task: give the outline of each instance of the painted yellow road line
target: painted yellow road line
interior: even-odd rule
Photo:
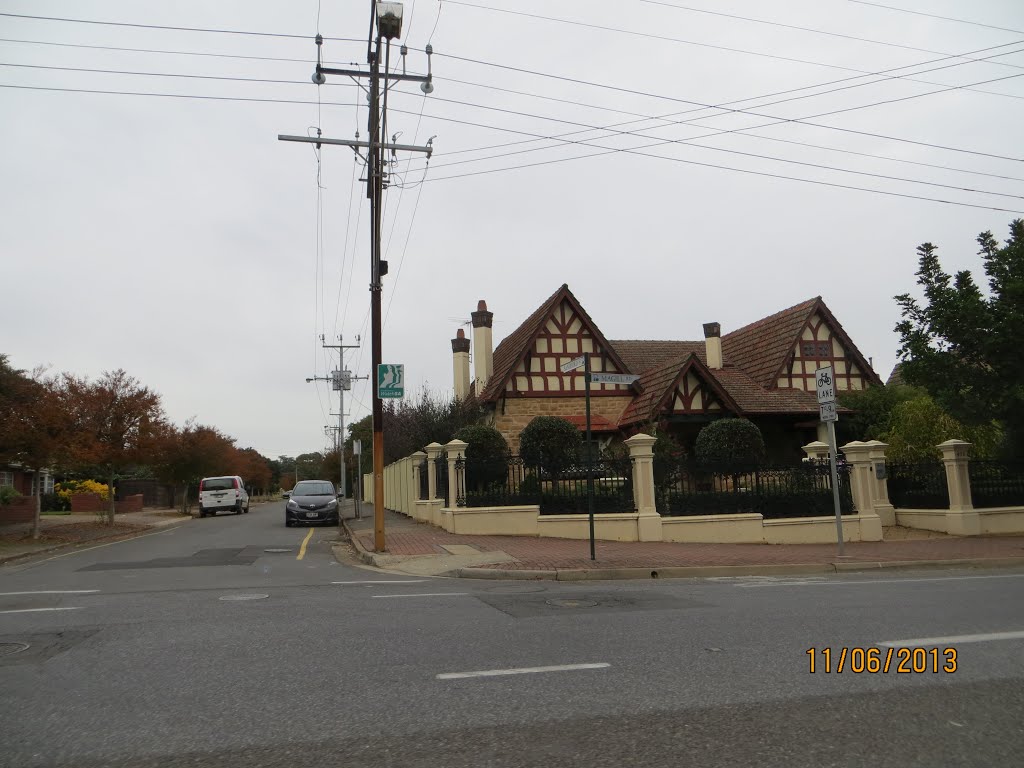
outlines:
[[[305,538],[302,542],[300,549],[297,555],[297,560],[302,560],[305,556],[307,545],[311,538],[313,534],[315,529],[310,528]]]

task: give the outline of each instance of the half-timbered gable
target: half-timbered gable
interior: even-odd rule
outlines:
[[[630,373],[627,367],[570,291],[564,284],[545,304],[542,311],[535,314],[509,337],[519,348],[503,349],[504,343],[495,352],[495,377],[484,391],[484,399],[496,396],[508,398],[523,397],[558,397],[583,395],[585,388],[583,368],[566,373],[561,372],[561,366],[585,353],[590,353],[592,372]],[[629,385],[613,384],[592,384],[591,396],[631,396],[633,390]],[[502,378],[498,379],[498,361],[502,357],[511,362]]]
[[[825,365],[833,365],[839,391],[860,390],[881,381],[819,296],[728,334],[722,338],[725,359],[743,370],[766,390],[781,388],[814,391],[814,370]]]
[[[729,394],[718,383],[713,374],[695,354],[686,356],[646,372],[640,379],[642,390],[623,415],[620,424],[624,426],[639,422],[688,419],[692,417],[703,419],[729,414],[738,415],[740,410]]]

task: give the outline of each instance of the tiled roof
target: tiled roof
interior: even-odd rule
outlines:
[[[616,366],[627,371],[629,370],[617,351],[603,335],[593,320],[573,294],[566,283],[557,290],[514,331],[500,343],[494,352],[492,376],[479,398],[482,403],[497,400],[501,395],[509,377],[518,361],[523,358],[532,341],[542,329],[547,319],[563,300],[568,300],[577,314],[593,335],[595,344],[605,349]]]
[[[743,369],[759,384],[770,387],[775,384],[774,378],[791,350],[808,318],[820,301],[820,297],[815,297],[722,336],[723,356],[726,362]]]
[[[620,424],[625,425],[651,418],[653,410],[665,395],[668,389],[677,379],[681,370],[691,355],[673,358],[659,367],[650,369],[641,374],[639,382],[642,388],[641,393],[635,397],[620,418]]]
[[[641,374],[664,365],[670,361],[681,360],[694,352],[702,361],[706,363],[706,352],[705,341],[642,340],[610,340],[609,342],[632,373]]]
[[[731,365],[726,365],[723,369],[713,371],[714,376],[739,407],[744,415],[771,414],[790,414],[805,413],[818,415],[819,410],[815,393],[792,389],[765,389],[743,370]]]
[[[886,386],[900,386],[905,385],[903,374],[903,363],[897,363],[890,374],[886,382],[885,381]]]

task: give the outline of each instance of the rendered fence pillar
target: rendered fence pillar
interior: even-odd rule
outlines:
[[[871,472],[870,446],[861,441],[853,441],[840,447],[847,461],[851,465],[850,479],[854,505],[858,513],[873,512],[875,499],[873,474]]]
[[[411,454],[406,460],[403,475],[405,492],[403,500],[404,504],[404,513],[411,517],[413,512],[414,487],[413,484],[414,480],[418,475],[418,469],[414,458]]]
[[[434,442],[425,447],[428,465],[427,467],[428,477],[428,492],[427,499],[432,500],[438,498],[437,491],[437,481],[436,464],[439,457],[445,448],[438,443]]]
[[[821,441],[814,441],[802,447],[807,456],[807,458],[814,461],[825,460],[829,460],[829,445]]]
[[[977,535],[981,533],[981,519],[973,505],[971,494],[968,466],[971,444],[963,440],[950,439],[937,446],[942,453],[942,460],[945,468],[950,504],[947,514],[947,532],[953,535]]]
[[[411,497],[414,500],[419,500],[421,497],[422,479],[421,474],[423,470],[422,465],[423,460],[427,458],[428,454],[422,451],[418,451],[411,456],[413,463],[413,493]]]
[[[465,453],[468,443],[454,439],[445,445],[448,464],[448,507],[453,508],[458,506],[458,499],[464,496],[465,483],[464,476],[464,467],[457,467],[457,463],[460,459],[464,459]]]
[[[885,468],[885,450],[889,445],[877,440],[870,440],[866,444],[871,447],[869,453],[871,474],[874,484],[873,491],[874,507],[881,520],[883,526],[892,526],[896,524],[895,510],[888,496],[887,474]]]
[[[882,521],[876,510],[875,480],[871,456],[872,446],[860,441],[853,441],[841,447],[847,461],[851,465],[850,476],[851,489],[854,505],[860,519],[860,538],[865,541],[882,541]]]
[[[662,541],[662,520],[656,508],[653,466],[653,447],[657,438],[641,433],[627,439],[625,443],[629,449],[632,462],[633,489],[634,501],[638,514],[638,541]]]

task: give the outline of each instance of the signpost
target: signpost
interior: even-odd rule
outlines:
[[[829,442],[831,479],[837,532],[838,552],[840,557],[844,556],[843,526],[842,521],[836,460],[837,454],[836,438],[834,425],[838,418],[836,403],[836,391],[834,381],[834,375],[832,366],[825,366],[817,369],[815,375],[817,396],[820,412],[820,419],[827,424]]]
[[[398,399],[404,397],[404,364],[382,364],[377,365],[377,385],[378,397],[383,399],[387,398]]]
[[[572,359],[560,366],[561,373],[567,373],[584,367],[586,415],[586,461],[588,500],[588,510],[590,553],[590,560],[596,560],[595,537],[593,463],[594,459],[592,443],[591,402],[590,394],[592,383],[618,384],[630,385],[639,379],[638,375],[591,372],[590,353],[585,353],[580,356]]]

